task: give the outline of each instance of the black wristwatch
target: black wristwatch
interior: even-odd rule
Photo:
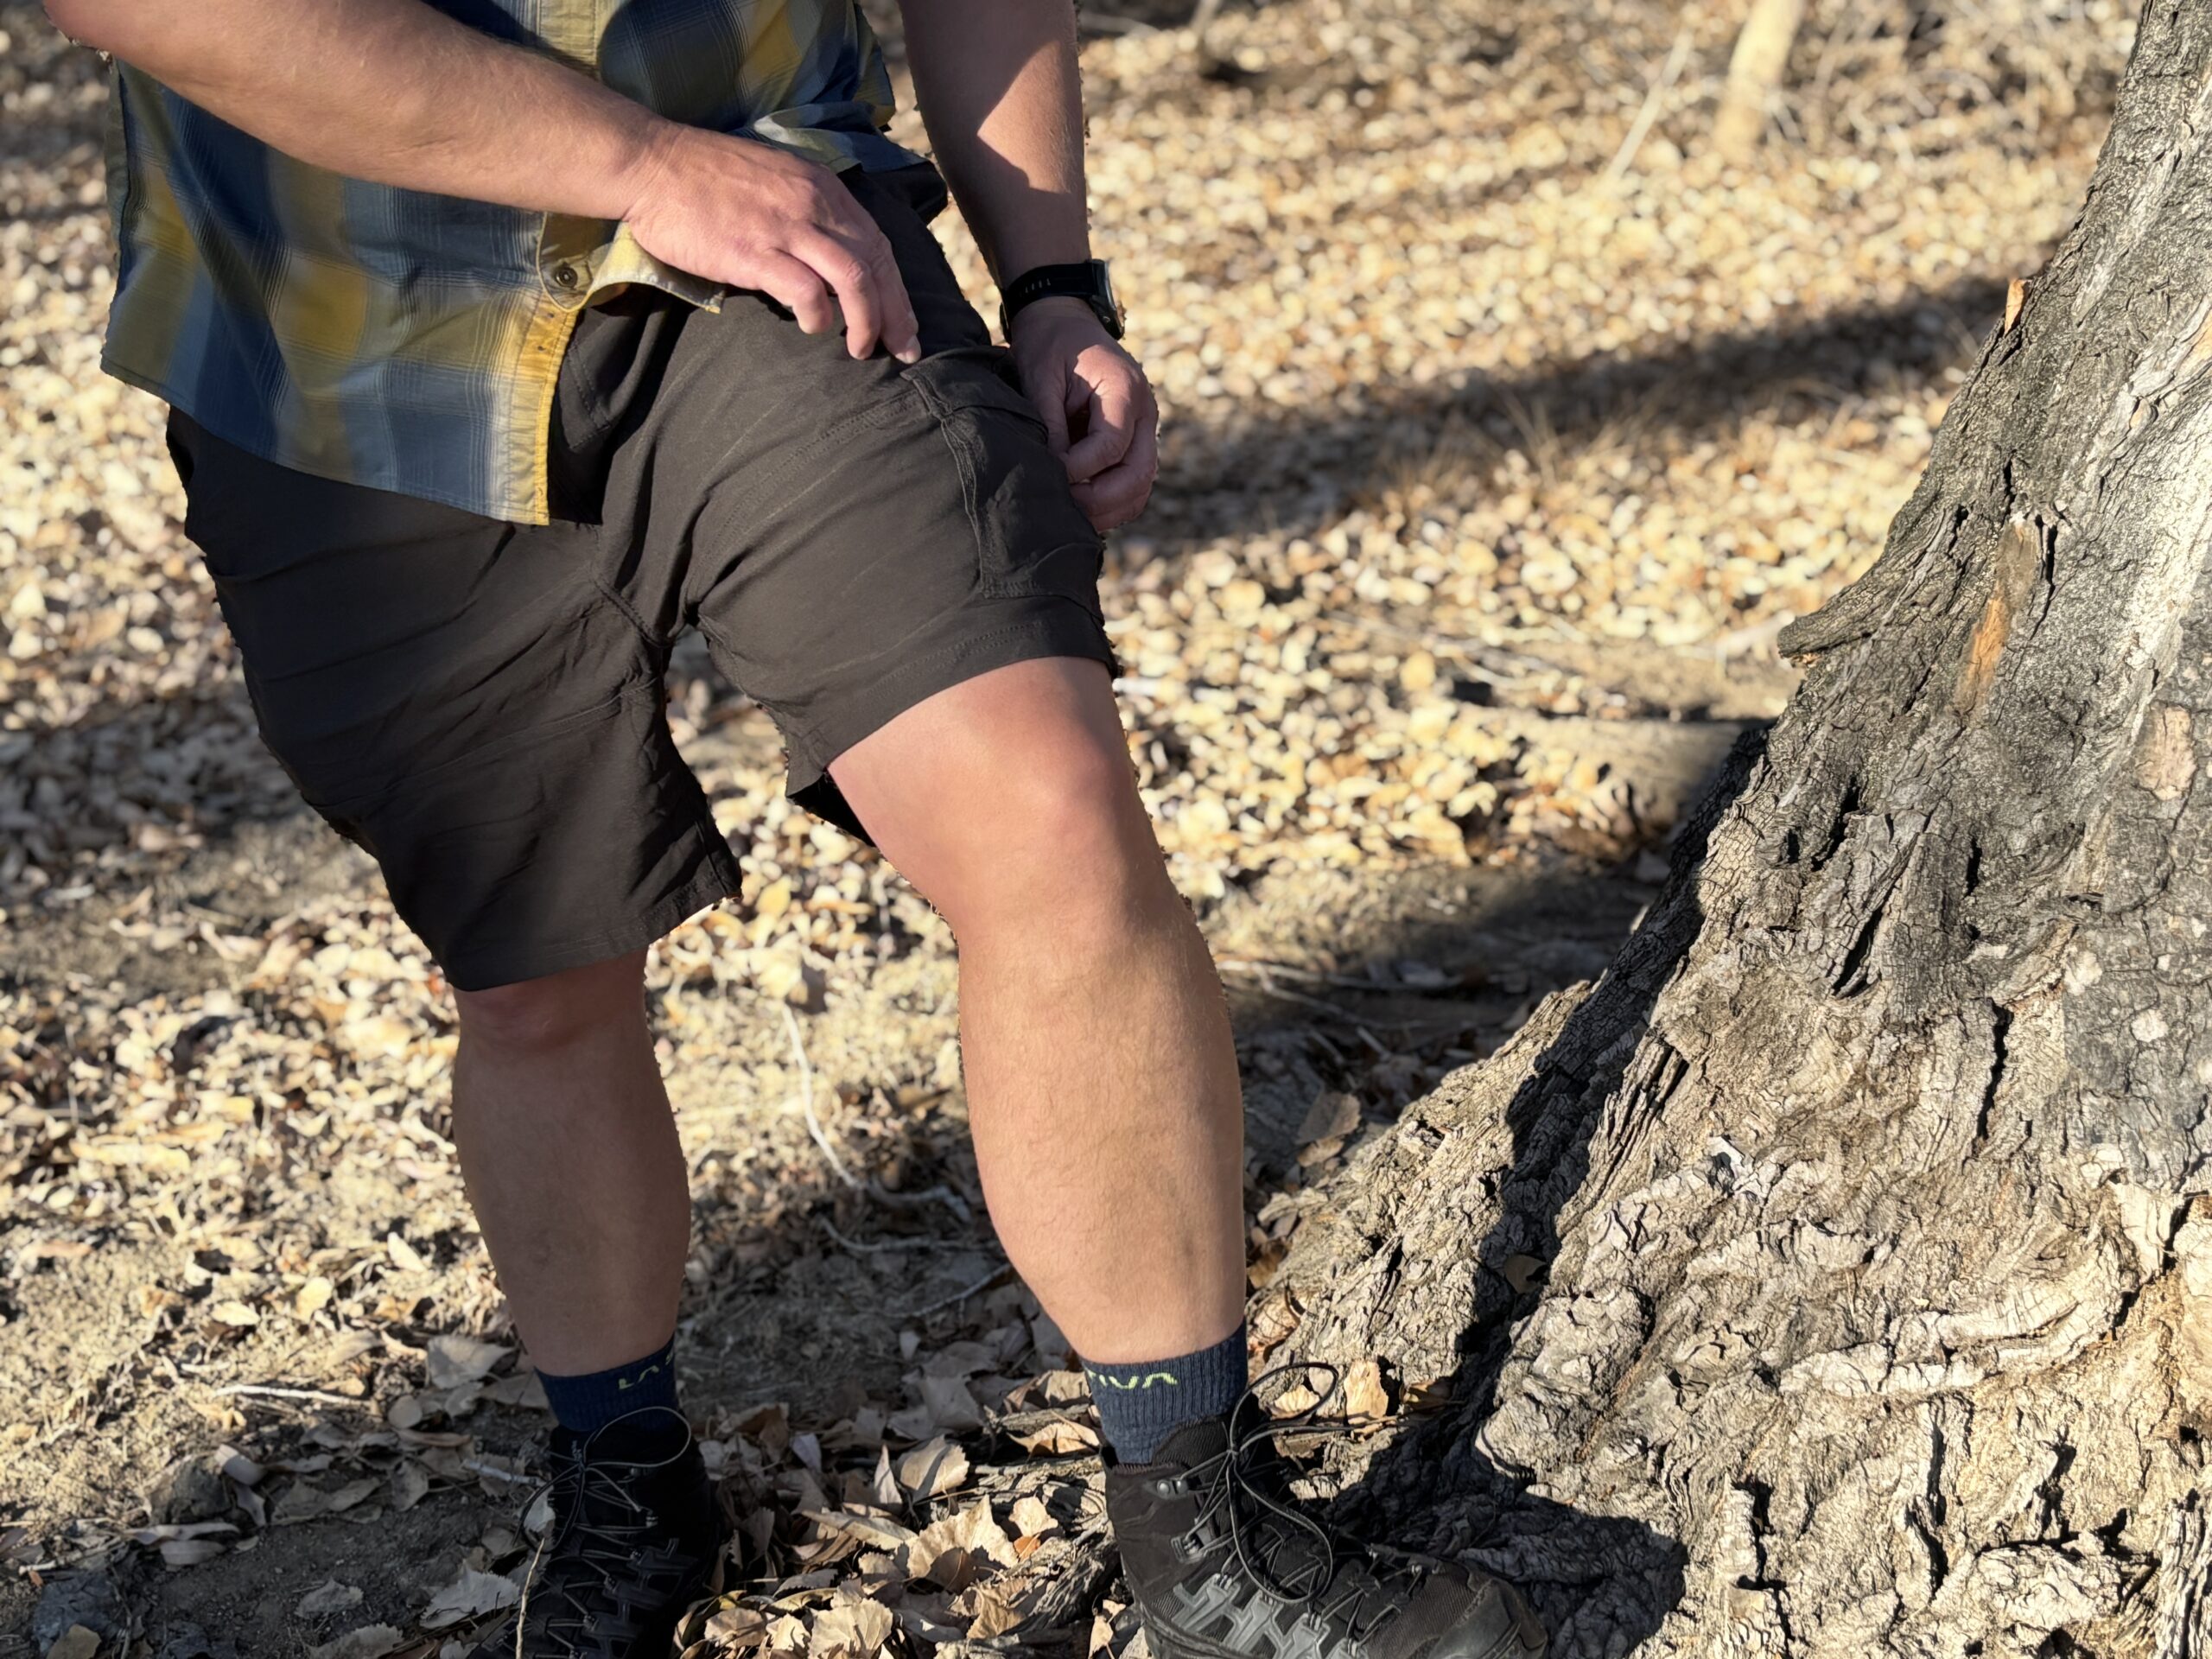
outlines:
[[[1124,314],[1113,292],[1106,262],[1095,259],[1075,264],[1045,265],[1033,268],[1001,287],[1001,323],[1002,334],[1010,340],[1012,321],[1025,306],[1046,297],[1072,297],[1083,300],[1089,305],[1109,335],[1119,340],[1124,334]]]

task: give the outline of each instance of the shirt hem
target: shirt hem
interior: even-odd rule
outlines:
[[[114,378],[163,401],[225,442],[289,470],[328,481],[429,501],[488,519],[512,524],[550,523],[550,519],[531,520],[496,510],[500,505],[450,492],[427,488],[400,488],[369,481],[334,470],[302,464],[298,458],[277,453],[275,446],[246,436],[196,407],[181,387],[162,377],[138,370],[103,352],[101,370]]]

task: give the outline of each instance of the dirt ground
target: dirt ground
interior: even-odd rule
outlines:
[[[1203,42],[1169,6],[1087,22],[1093,200],[1167,424],[1157,505],[1114,546],[1108,585],[1134,765],[1229,985],[1248,1093],[1254,1286],[1261,1287],[1344,1147],[1511,1033],[1546,991],[1600,974],[1653,889],[1669,826],[1739,730],[1778,711],[1792,682],[1772,638],[1865,569],[2012,277],[2034,270],[2079,198],[2128,33],[2118,5],[1814,6],[1764,160],[1727,168],[1701,149],[1736,8],[1642,0],[1284,0],[1225,10]],[[545,1426],[453,1168],[442,1078],[454,1039],[449,999],[361,858],[298,809],[260,746],[159,439],[159,405],[98,376],[97,335],[111,283],[99,178],[100,73],[28,5],[0,0],[0,1651],[158,1656],[435,1654],[510,1594]],[[683,656],[670,716],[747,871],[744,897],[684,925],[656,953],[651,983],[698,1216],[681,1351],[686,1399],[725,1480],[741,1591],[687,1633],[699,1653],[1022,1646],[1126,1651],[1133,1630],[1084,1493],[1096,1469],[1077,1373],[993,1242],[963,1131],[953,959],[945,930],[879,861],[780,800],[780,753],[760,711]],[[939,228],[980,300],[982,263],[950,221]]]

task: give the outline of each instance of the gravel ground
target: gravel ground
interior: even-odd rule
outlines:
[[[1732,169],[1701,150],[1736,8],[1642,0],[1288,0],[1221,15],[1205,39],[1092,16],[1085,57],[1097,227],[1166,413],[1166,467],[1154,509],[1114,546],[1107,594],[1133,756],[1178,880],[1203,915],[1233,987],[1252,1111],[1255,1284],[1281,1250],[1304,1185],[1356,1135],[1504,1035],[1544,989],[1598,971],[1632,919],[1669,823],[1741,721],[1770,716],[1791,683],[1771,640],[1869,563],[2011,278],[2033,270],[2075,210],[2129,30],[2118,4],[1815,5],[1765,160]],[[436,1652],[450,1613],[518,1559],[511,1508],[540,1427],[449,1158],[441,1080],[453,1033],[444,988],[357,857],[302,817],[257,740],[147,399],[96,372],[110,271],[100,181],[99,65],[15,3],[0,3],[0,1623],[41,1652],[73,1622],[141,1633],[153,1653],[289,1654],[378,1630],[333,1653]],[[770,1596],[723,1610],[706,1648],[874,1652],[884,1608],[907,1644],[997,1639],[1096,1564],[1080,1524],[1027,1508],[1080,1478],[1084,1424],[1050,1325],[1001,1274],[962,1135],[949,939],[883,866],[779,800],[780,754],[764,715],[685,658],[671,713],[746,868],[745,900],[692,920],[656,953],[652,986],[700,1206],[688,1378]],[[950,1497],[902,1454],[943,1434],[975,1465]],[[1077,1599],[1117,1650],[1129,1630],[1104,1578]],[[949,221],[955,265],[981,297],[982,262]],[[840,1504],[889,1531],[802,1521]]]

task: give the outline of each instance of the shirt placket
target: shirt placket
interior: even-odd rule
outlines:
[[[580,309],[590,296],[613,227],[608,220],[549,213],[542,217],[537,251],[537,270],[543,291],[555,306],[565,310]],[[540,0],[538,34],[550,50],[581,73],[598,76],[599,46],[610,15],[623,0]]]

